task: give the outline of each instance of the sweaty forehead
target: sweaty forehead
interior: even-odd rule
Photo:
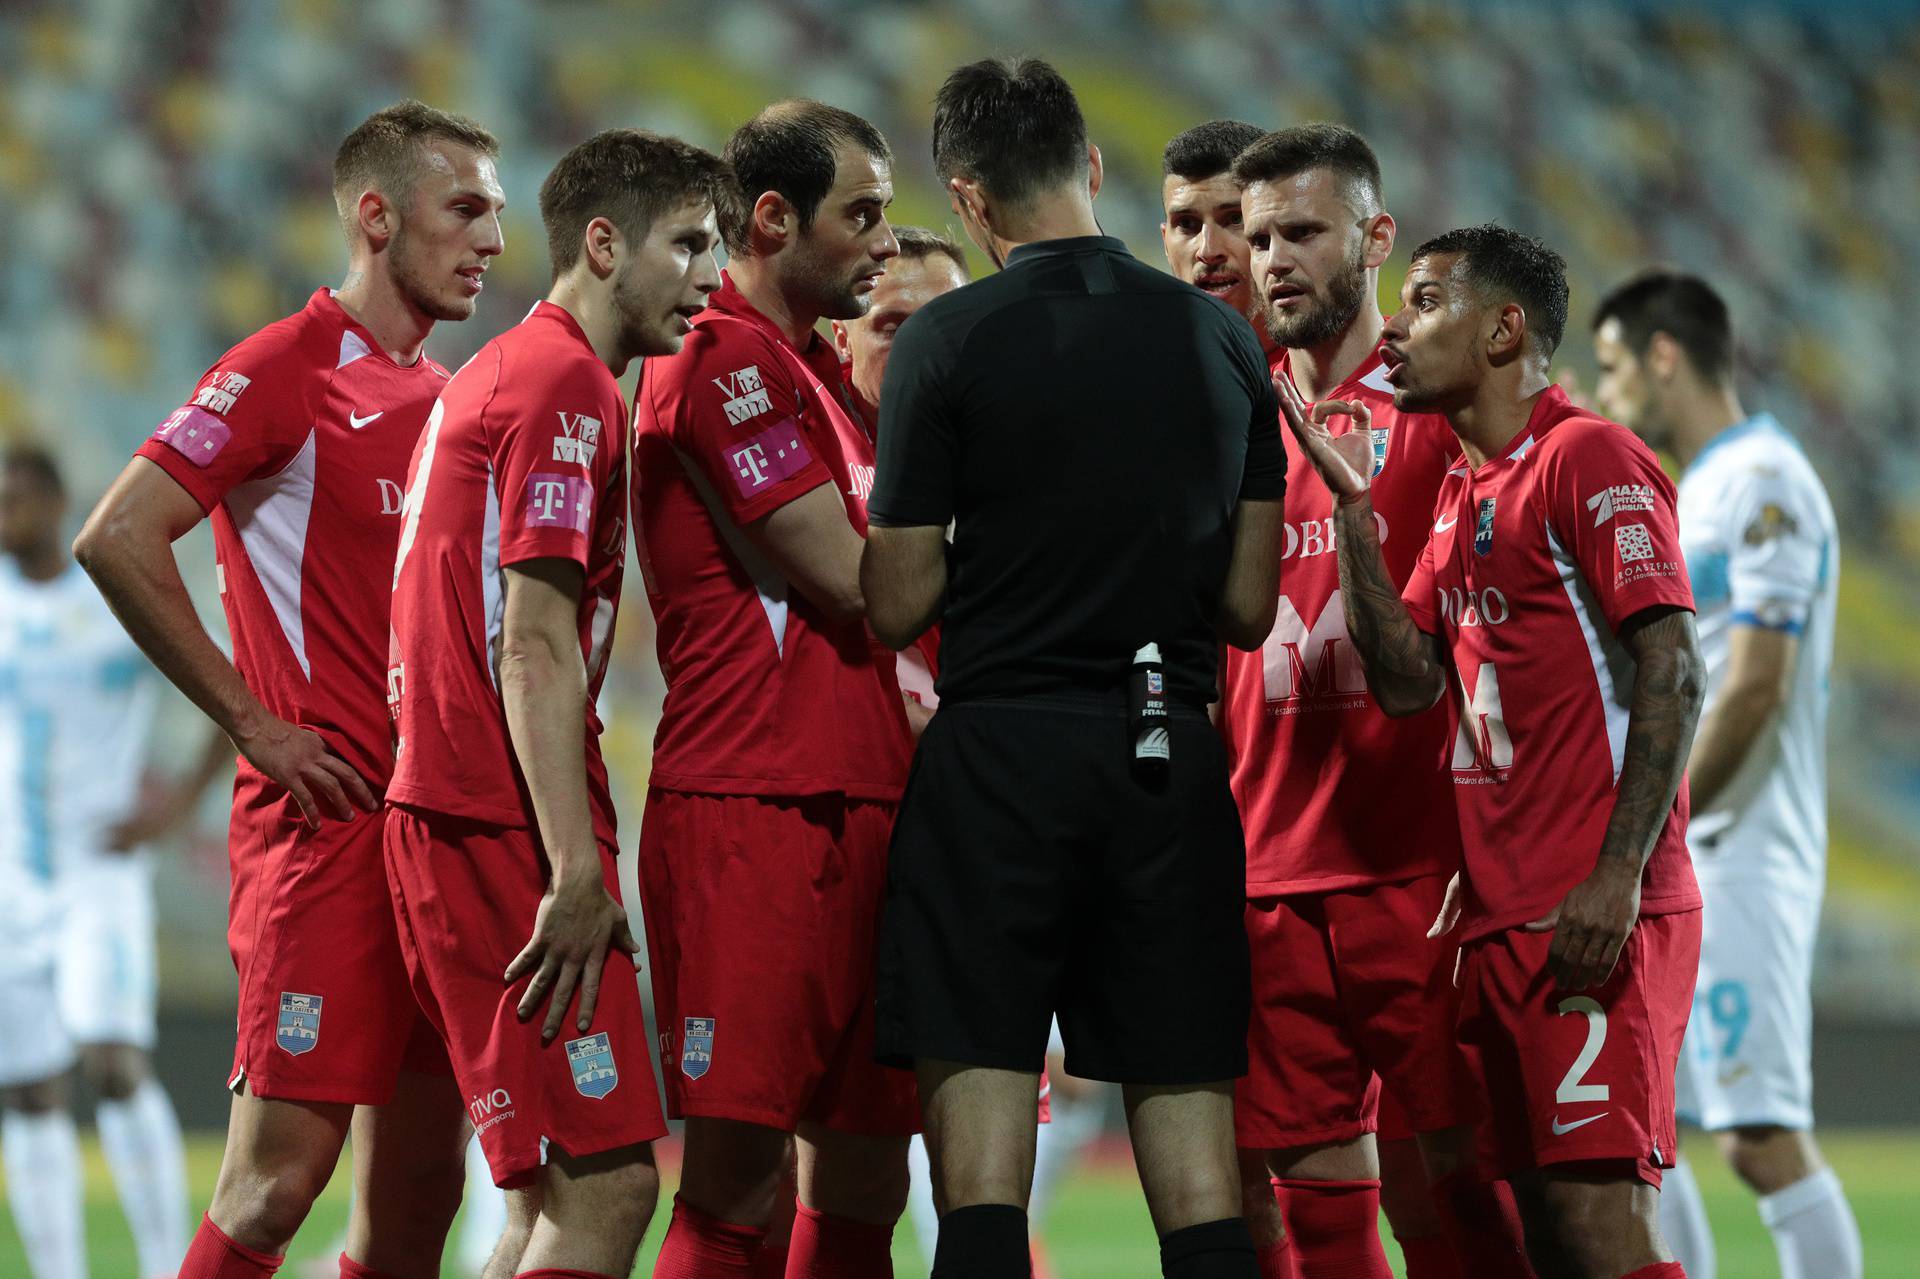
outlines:
[[[1205,178],[1193,179],[1174,174],[1167,175],[1163,181],[1163,209],[1169,216],[1181,212],[1210,212],[1220,208],[1240,206],[1243,194],[1229,174],[1222,173]]]
[[[1362,211],[1348,182],[1326,167],[1313,167],[1294,174],[1251,183],[1247,189],[1245,202],[1247,217],[1273,217],[1283,221],[1309,220],[1333,223],[1360,216]]]
[[[450,142],[430,140],[421,145],[421,175],[422,185],[429,185],[436,190],[469,189],[483,194],[496,201],[504,203],[504,192],[499,182],[493,157],[473,149]]]
[[[842,144],[836,153],[835,189],[850,196],[859,196],[873,194],[892,194],[891,168],[887,162],[854,143]]]

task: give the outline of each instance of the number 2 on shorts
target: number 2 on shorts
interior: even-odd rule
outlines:
[[[1556,1090],[1556,1102],[1563,1104],[1608,1101],[1610,1094],[1608,1084],[1583,1084],[1582,1079],[1598,1058],[1606,1039],[1606,1011],[1592,997],[1576,995],[1560,1000],[1557,1011],[1562,1015],[1572,1012],[1583,1013],[1587,1020],[1587,1035],[1584,1045]]]

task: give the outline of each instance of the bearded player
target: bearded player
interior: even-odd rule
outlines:
[[[884,212],[893,195],[890,149],[867,120],[815,101],[777,102],[737,130],[725,148],[750,208],[730,233],[725,282],[677,356],[647,362],[636,399],[636,528],[668,691],[655,741],[639,865],[669,1113],[688,1120],[683,1177],[655,1275],[661,1279],[779,1274],[780,1256],[764,1245],[789,1141],[797,1138],[799,1204],[786,1274],[861,1276],[887,1273],[892,1229],[906,1201],[906,1142],[919,1123],[912,1079],[873,1062],[873,956],[891,827],[913,743],[891,656],[870,637],[857,574],[874,463],[872,438],[844,390],[838,356],[816,322],[861,317],[898,247]]]
[[[1679,1113],[1713,1133],[1736,1174],[1756,1193],[1785,1275],[1857,1279],[1862,1268],[1859,1230],[1843,1190],[1813,1138],[1811,967],[1825,878],[1826,836],[1825,736],[1839,557],[1838,533],[1830,501],[1808,457],[1770,414],[1744,412],[1735,386],[1733,329],[1725,301],[1704,279],[1656,268],[1618,285],[1596,309],[1594,341],[1601,372],[1599,405],[1686,468],[1678,486],[1683,543],[1701,612],[1701,643],[1708,669],[1708,702],[1688,765],[1695,814],[1687,838],[1706,902],[1699,983],[1678,1079]],[[1712,1279],[1715,1253],[1704,1203],[1684,1160],[1670,1174],[1662,1196],[1662,1228],[1695,1279]]]
[[[1658,1185],[1675,1149],[1672,1074],[1691,1002],[1700,936],[1700,899],[1686,854],[1685,762],[1705,686],[1670,485],[1650,450],[1624,428],[1578,409],[1549,381],[1547,367],[1564,329],[1567,299],[1563,260],[1539,242],[1493,225],[1445,233],[1416,249],[1397,313],[1383,330],[1385,375],[1397,409],[1445,414],[1465,457],[1443,480],[1425,549],[1403,591],[1388,571],[1371,494],[1375,451],[1365,402],[1326,400],[1310,408],[1284,383],[1281,403],[1290,427],[1331,492],[1343,608],[1374,699],[1389,716],[1419,716],[1450,693],[1455,731],[1446,774],[1454,784],[1465,865],[1436,928],[1462,923],[1460,1033],[1486,1114],[1484,1173],[1513,1180],[1532,1262],[1540,1273],[1679,1279],[1657,1222]],[[1369,779],[1383,804],[1405,778],[1377,772]],[[1352,429],[1335,436],[1325,422],[1350,415]]]
[[[1269,1274],[1288,1273],[1273,1211],[1276,1199],[1297,1264],[1308,1276],[1335,1265],[1352,1275],[1387,1275],[1377,1222],[1384,1184],[1391,1180],[1390,1214],[1412,1277],[1525,1274],[1512,1207],[1465,1172],[1472,1141],[1451,1012],[1452,944],[1426,938],[1460,856],[1450,780],[1435,768],[1450,729],[1441,709],[1396,722],[1375,705],[1344,620],[1334,549],[1333,498],[1303,453],[1290,458],[1282,595],[1275,628],[1258,654],[1228,651],[1221,719],[1234,763],[1233,781],[1248,833],[1247,924],[1255,955],[1256,1002],[1250,1037],[1252,1070],[1235,1095],[1248,1217],[1268,1227],[1261,1241]],[[1218,183],[1240,195],[1253,282],[1277,375],[1307,401],[1361,401],[1371,408],[1371,488],[1385,562],[1396,584],[1412,574],[1439,486],[1459,452],[1443,417],[1395,409],[1382,355],[1377,273],[1392,251],[1396,223],[1382,206],[1379,163],[1360,134],[1318,123],[1268,134],[1240,151]],[[1382,1085],[1402,1131],[1383,1153],[1376,1148],[1376,1111]],[[1380,804],[1374,778],[1395,778],[1395,802]]]
[[[421,351],[435,322],[471,316],[489,261],[502,250],[494,139],[473,123],[410,101],[374,114],[345,139],[334,162],[334,196],[349,246],[350,269],[338,290],[317,290],[304,309],[245,340],[215,363],[184,406],[164,421],[95,509],[74,549],[126,628],[159,668],[231,737],[241,756],[231,826],[230,945],[241,982],[227,1147],[213,1201],[181,1268],[183,1279],[270,1275],[331,1174],[351,1125],[357,1190],[341,1274],[433,1275],[460,1196],[463,1112],[443,1057],[411,996],[380,868],[379,799],[392,765],[385,709],[388,590],[407,460],[448,375]],[[170,544],[210,514],[234,660],[230,662],[202,628],[177,569]]]

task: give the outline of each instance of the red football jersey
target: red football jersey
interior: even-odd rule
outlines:
[[[698,318],[679,355],[647,360],[636,400],[634,492],[637,546],[657,629],[657,650],[668,690],[654,742],[651,782],[658,787],[719,794],[791,796],[838,792],[857,798],[897,800],[904,786],[912,742],[892,656],[859,624],[835,624],[824,617],[756,551],[740,529],[825,482],[837,484],[853,527],[864,536],[874,462],[872,438],[842,396],[839,365],[830,345],[817,336],[800,352],[727,280]]]
[[[392,752],[384,708],[389,575],[396,546],[407,463],[435,400],[447,383],[447,370],[424,357],[408,368],[397,365],[324,288],[301,311],[263,328],[230,350],[204,375],[187,403],[168,417],[136,452],[162,467],[212,515],[219,585],[238,672],[270,712],[319,734],[379,792],[392,770]],[[261,777],[242,759],[242,779]]]
[[[1450,728],[1442,708],[1408,719],[1389,719],[1374,703],[1344,621],[1333,535],[1332,495],[1302,450],[1291,449],[1287,481],[1280,605],[1273,630],[1259,654],[1227,649],[1221,718],[1247,838],[1247,890],[1249,897],[1334,890],[1450,872],[1459,865],[1459,842],[1450,781],[1441,766]],[[1395,583],[1404,585],[1421,555],[1440,483],[1461,454],[1449,424],[1439,415],[1404,413],[1395,408],[1377,349],[1326,399],[1361,400],[1371,411],[1375,464],[1372,497],[1385,560]],[[1283,376],[1288,362],[1282,350],[1272,365]],[[1345,419],[1334,419],[1332,430],[1349,429]]]
[[[1455,731],[1448,767],[1454,782],[1464,849],[1468,939],[1542,917],[1593,868],[1616,799],[1636,666],[1616,635],[1625,621],[1651,606],[1694,607],[1678,539],[1674,488],[1649,448],[1624,428],[1573,406],[1560,388],[1543,393],[1525,430],[1475,472],[1463,464],[1449,473],[1437,503],[1430,541],[1404,595],[1417,626],[1443,639],[1451,654],[1450,689]],[[1684,781],[1644,871],[1641,911],[1650,915],[1688,909],[1701,904],[1684,840],[1688,801]]]
[[[486,345],[448,384],[408,472],[405,522],[394,567],[390,686],[398,749],[390,800],[439,812],[515,827],[533,827],[532,811],[512,748],[497,682],[498,647],[504,611],[503,570],[513,564],[550,557],[581,564],[586,579],[579,609],[579,635],[589,683],[584,747],[596,835],[611,843],[616,831],[595,706],[614,630],[623,573],[627,524],[626,407],[617,384],[570,313],[555,304],[541,302],[523,322]]]

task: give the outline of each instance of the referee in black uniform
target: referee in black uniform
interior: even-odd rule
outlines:
[[[899,331],[887,373],[862,584],[874,633],[898,649],[941,621],[940,708],[922,739],[895,832],[880,955],[878,1049],[882,1060],[917,1068],[941,1226],[934,1272],[939,1279],[1028,1275],[1026,1200],[1032,1175],[1038,1074],[1056,1010],[1073,1075],[1120,1082],[1166,1275],[1192,1279],[1259,1274],[1241,1210],[1232,1128],[1232,1080],[1245,1073],[1250,973],[1243,925],[1244,845],[1222,745],[1207,722],[1221,640],[1253,650],[1275,618],[1285,463],[1267,364],[1248,324],[1215,299],[1139,262],[1099,229],[1090,206],[1102,173],[1071,88],[1045,62],[969,64],[950,75],[935,100],[934,159],[970,237],[1003,271],[930,302]]]

